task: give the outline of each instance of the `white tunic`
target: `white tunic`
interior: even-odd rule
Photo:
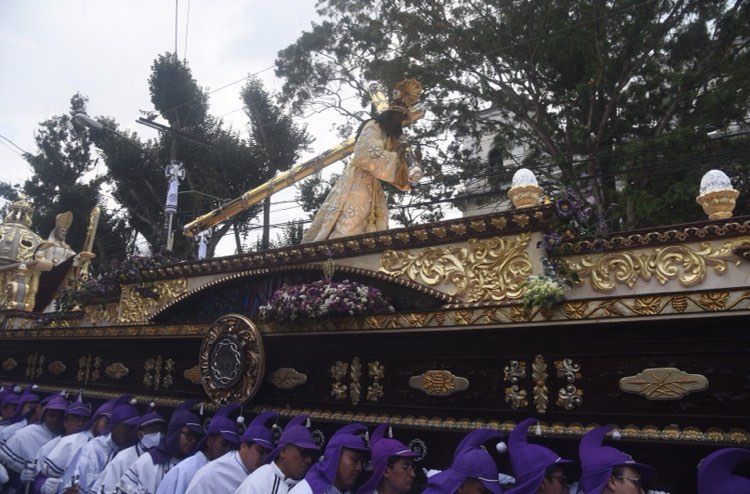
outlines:
[[[41,446],[36,455],[34,461],[35,467],[34,467],[36,475],[40,474],[46,458],[49,454],[56,446],[59,443],[63,436],[56,436],[51,440]]]
[[[283,473],[274,461],[258,468],[244,480],[237,490],[235,494],[285,494],[291,491],[294,486],[298,485],[298,481],[285,477]]]
[[[53,439],[57,435],[52,432],[43,424],[33,424],[18,431],[9,438],[5,443],[0,446],[0,459],[6,466],[9,469],[20,473],[25,467],[27,463],[31,463],[36,456],[38,451],[44,444]]]
[[[114,458],[109,462],[93,484],[89,492],[98,494],[101,492],[109,494],[114,492],[122,476],[135,462],[145,451],[145,448],[139,443],[123,450],[116,454]]]
[[[86,443],[80,451],[79,458],[70,465],[67,469],[59,490],[60,492],[70,485],[70,481],[73,476],[77,476],[79,488],[80,492],[85,492],[89,491],[91,487],[105,467],[117,453],[119,448],[112,439],[110,434],[99,436]]]
[[[52,478],[59,478],[63,476],[65,471],[79,451],[85,444],[93,438],[93,434],[88,430],[62,437],[60,439],[54,447],[46,456],[40,466],[40,472],[47,477]]]
[[[0,433],[0,445],[6,442],[14,433],[28,425],[27,419],[23,419],[18,422],[9,425],[4,427]]]
[[[250,473],[245,467],[241,460],[237,451],[230,451],[219,458],[208,463],[197,471],[187,488],[186,494],[233,494]]]
[[[180,460],[175,457],[165,464],[154,464],[153,460],[150,454],[143,454],[136,461],[123,475],[118,485],[121,491],[125,494],[155,494],[159,485],[164,477]]]
[[[303,479],[290,491],[289,490],[290,494],[312,494],[313,492],[310,485],[307,481]],[[351,494],[351,491],[346,491],[342,492],[332,485],[326,489],[323,494]]]
[[[198,470],[207,464],[208,460],[204,453],[200,451],[195,454],[181,461],[173,468],[169,471],[160,484],[156,494],[184,494],[188,486]]]

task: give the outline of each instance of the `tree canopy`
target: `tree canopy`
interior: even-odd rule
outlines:
[[[352,122],[363,118],[343,95],[352,94],[366,105],[365,81],[377,79],[390,87],[404,77],[417,77],[425,87],[428,118],[416,127],[418,138],[427,148],[426,172],[433,178],[419,188],[411,200],[443,200],[459,181],[486,177],[496,186],[506,186],[514,170],[521,166],[533,169],[548,190],[571,189],[593,201],[598,218],[614,229],[700,218],[701,213],[694,201],[701,174],[710,168],[723,167],[739,182],[747,172],[747,138],[741,135],[718,142],[713,135],[744,128],[750,101],[750,2],[715,0],[641,0],[611,1],[550,0],[535,2],[515,0],[361,0],[320,0],[317,7],[323,19],[278,54],[277,74],[285,78],[283,97],[299,111],[335,109]],[[487,157],[475,155],[480,137],[493,134],[497,148],[518,161],[500,172],[487,169]],[[511,156],[510,150],[520,144],[528,150],[521,156]]]

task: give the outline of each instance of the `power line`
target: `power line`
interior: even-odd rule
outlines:
[[[178,49],[178,14],[179,8],[178,6],[179,0],[175,0],[175,20],[174,35],[175,41],[174,52],[175,58],[177,57]]]
[[[189,30],[189,24],[190,10],[191,0],[188,0],[187,11],[186,21],[185,34],[185,44],[183,56],[184,61],[186,61],[187,57],[188,38]]]
[[[4,139],[6,141],[11,144],[22,153],[25,155],[31,153],[29,153],[20,147],[14,142],[10,139],[0,134],[0,138]]]

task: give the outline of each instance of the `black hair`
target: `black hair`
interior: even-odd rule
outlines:
[[[403,136],[403,126],[401,122],[395,123],[396,118],[393,114],[404,115],[400,112],[395,112],[391,110],[387,110],[374,116],[371,120],[377,121],[380,126],[388,137],[392,137],[397,138]],[[355,139],[359,137],[366,123],[370,121],[370,120],[366,120],[361,124],[356,133]]]

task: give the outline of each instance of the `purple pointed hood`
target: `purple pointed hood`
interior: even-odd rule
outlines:
[[[16,394],[15,390],[17,386],[17,383],[13,383],[11,384],[0,388],[0,406],[2,406],[4,401],[6,397]]]
[[[137,426],[140,420],[140,414],[133,404],[131,404],[132,399],[132,395],[122,395],[116,399],[113,405],[108,430],[110,431],[115,426],[121,424],[131,426]]]
[[[372,475],[362,486],[357,492],[359,494],[370,494],[376,490],[388,465],[388,461],[390,457],[416,458],[418,455],[412,451],[409,447],[397,440],[386,436],[386,432],[389,428],[389,424],[381,424],[375,430],[372,435],[370,442],[370,450],[372,466]]]
[[[87,430],[91,429],[98,420],[103,416],[111,418],[112,411],[115,403],[117,399],[110,399],[102,404],[99,408],[97,408],[90,420],[84,425],[83,430]]]
[[[144,427],[158,423],[167,423],[166,419],[151,407],[148,412],[141,416],[137,425],[139,429],[140,428]]]
[[[310,468],[305,477],[312,490],[312,494],[323,494],[327,488],[331,486],[335,480],[341,455],[344,448],[361,451],[367,453],[368,449],[366,442],[358,433],[366,432],[367,428],[364,425],[355,423],[347,425],[337,430],[329,441],[326,447],[322,458]]]
[[[471,478],[480,480],[487,489],[494,494],[502,494],[502,489],[499,482],[497,466],[491,455],[485,450],[481,448],[482,444],[490,440],[502,437],[502,432],[488,429],[479,429],[467,435],[457,447],[451,467],[429,478],[427,487],[422,494],[454,494],[465,481]]]
[[[615,427],[609,426],[595,427],[585,434],[581,440],[579,447],[579,454],[582,473],[579,483],[581,490],[588,494],[601,494],[602,491],[614,468],[618,466],[627,466],[637,469],[642,476],[646,484],[655,478],[657,473],[655,469],[647,465],[635,462],[631,456],[613,447],[602,445],[604,438]]]
[[[703,459],[698,466],[697,481],[697,494],[750,494],[750,478],[733,474],[734,469],[742,462],[750,461],[750,450],[739,448],[725,448],[714,452]]]
[[[295,417],[289,421],[283,431],[275,447],[265,458],[266,464],[276,459],[276,458],[283,447],[290,444],[297,446],[303,449],[316,450],[320,449],[315,442],[309,428],[302,424],[309,422],[309,415],[303,414]]]
[[[220,435],[227,441],[234,445],[240,444],[240,438],[238,432],[238,425],[236,421],[229,418],[229,415],[238,409],[239,405],[226,405],[219,408],[210,421],[205,430],[205,435],[196,445],[196,452],[201,451],[209,436],[217,434]]]
[[[56,410],[64,412],[68,409],[69,405],[68,401],[63,397],[59,395],[55,395],[49,400],[44,408],[42,414],[42,418],[45,412],[49,410]]]
[[[528,428],[536,421],[532,417],[521,422],[513,429],[508,440],[508,451],[516,482],[515,486],[507,492],[511,494],[536,494],[544,479],[546,471],[550,466],[569,464],[571,460],[564,459],[549,449],[540,445],[529,444],[527,440]]]
[[[266,425],[269,420],[278,418],[278,414],[274,412],[262,412],[253,419],[242,435],[241,440],[242,443],[253,444],[258,444],[268,451],[274,449],[273,438],[272,432]]]
[[[79,393],[76,400],[69,404],[65,412],[65,417],[70,415],[84,417],[88,419],[92,416],[91,408],[89,404],[83,402],[81,393]]]
[[[201,400],[193,399],[185,401],[175,409],[169,422],[164,445],[148,450],[155,464],[162,464],[167,463],[170,459],[179,455],[179,441],[182,428],[185,426],[190,430],[198,434],[206,434],[197,415],[189,410]]]
[[[12,425],[28,417],[29,413],[33,413],[33,409],[24,414],[23,411],[24,406],[28,403],[39,402],[40,400],[39,396],[31,392],[39,387],[32,385],[25,389],[21,395],[12,394],[5,399],[15,400],[14,396],[19,396],[14,414],[7,420],[0,422],[0,425]]]

